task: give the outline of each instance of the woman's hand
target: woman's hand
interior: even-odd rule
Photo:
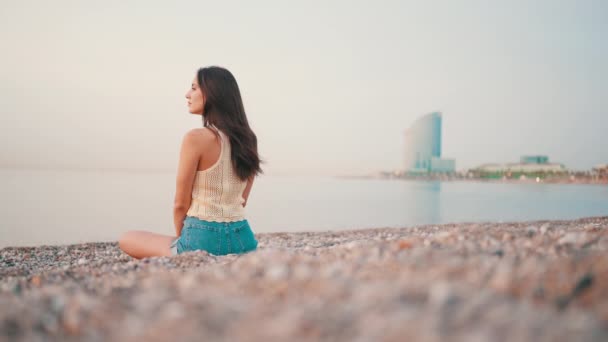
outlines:
[[[254,176],[253,176],[249,178],[245,189],[244,190],[242,197],[243,201],[242,206],[245,207],[251,190],[253,184],[254,178]]]

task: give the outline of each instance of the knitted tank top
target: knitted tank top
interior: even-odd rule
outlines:
[[[221,150],[220,155],[215,164],[205,170],[197,171],[194,180],[192,192],[192,200],[187,215],[208,221],[223,222],[231,222],[245,220],[245,208],[241,205],[246,201],[242,196],[248,181],[242,181],[236,174],[232,166],[231,157],[231,148],[229,139],[221,130],[215,129],[219,132],[221,139]]]

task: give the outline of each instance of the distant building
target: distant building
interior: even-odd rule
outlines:
[[[418,118],[411,127],[406,130],[405,135],[405,168],[406,172],[455,172],[455,161],[452,159],[441,159],[441,142],[442,114],[439,112],[434,112]]]
[[[455,160],[453,159],[444,159],[436,157],[431,157],[431,162],[430,171],[433,172],[443,172],[447,173],[456,171],[455,170]]]
[[[567,171],[564,165],[559,163],[549,163],[549,159],[548,156],[541,156],[522,156],[520,159],[520,163],[514,163],[498,164],[494,163],[481,165],[474,170],[482,174],[504,174],[508,176],[515,174],[522,174],[553,173],[561,173]]]
[[[520,161],[523,164],[547,164],[548,162],[548,156],[540,155],[535,155],[531,156],[521,156]]]

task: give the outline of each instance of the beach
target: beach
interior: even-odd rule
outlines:
[[[572,220],[512,222],[503,223],[483,222],[335,231],[274,233],[257,233],[258,250],[242,255],[213,256],[203,251],[188,252],[176,256],[134,259],[120,251],[116,242],[107,242],[31,247],[7,247],[0,250],[0,335],[3,340],[20,341],[54,340],[129,341],[195,340],[230,341],[244,340],[347,341],[608,341],[608,216]]]

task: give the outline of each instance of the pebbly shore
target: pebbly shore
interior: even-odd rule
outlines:
[[[301,341],[608,341],[608,216],[567,221],[546,221],[507,223],[467,223],[325,232],[267,233],[255,235],[259,242],[258,250],[244,255],[213,256],[203,251],[189,252],[171,257],[158,257],[136,260],[121,252],[115,242],[33,247],[10,247],[0,250],[0,339],[14,341],[166,341],[238,341],[242,340]]]

